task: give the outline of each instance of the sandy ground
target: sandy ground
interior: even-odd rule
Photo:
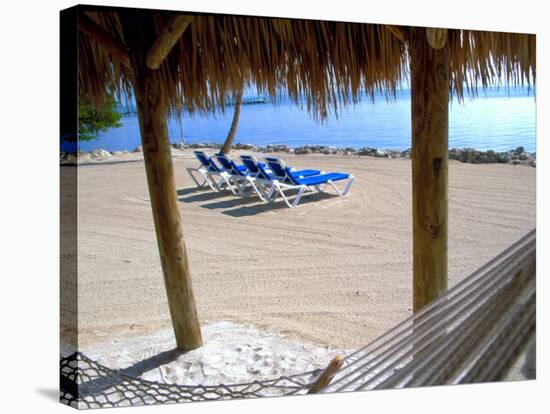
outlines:
[[[204,346],[189,352],[177,351],[172,329],[164,329],[148,335],[119,338],[112,341],[97,342],[81,349],[85,355],[111,368],[124,369],[125,373],[147,380],[173,384],[196,385],[239,384],[308,373],[301,380],[310,381],[337,355],[347,355],[353,351],[317,345],[282,336],[277,331],[269,329],[258,329],[253,326],[224,321],[202,325],[202,331]],[[277,393],[270,395],[281,395]]]
[[[294,167],[351,172],[356,178],[349,197],[308,197],[297,209],[288,209],[280,201],[270,206],[255,199],[240,199],[228,194],[196,190],[185,168],[198,165],[187,149],[174,159],[178,196],[201,324],[228,320],[277,330],[284,335],[338,348],[354,348],[374,339],[411,314],[412,296],[412,249],[410,160],[362,157],[310,155],[305,156],[281,155]],[[79,168],[78,260],[78,289],[68,274],[62,275],[62,322],[74,318],[78,299],[79,347],[86,347],[98,342],[116,341],[129,336],[147,335],[171,327],[155,237],[143,163],[136,161],[85,165]],[[530,167],[492,164],[475,165],[450,162],[449,283],[451,287],[535,227],[535,169]],[[75,167],[61,167],[61,174],[69,174]],[[126,158],[140,159],[140,155],[132,154]]]

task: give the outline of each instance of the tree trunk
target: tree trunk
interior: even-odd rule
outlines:
[[[124,25],[125,29],[131,31],[125,36],[129,41],[129,52],[134,75],[133,84],[136,100],[147,179],[161,263],[173,327],[178,348],[182,350],[192,350],[203,345],[193,292],[188,259],[184,240],[181,220],[176,197],[176,189],[172,161],[170,144],[168,139],[166,119],[167,111],[167,100],[159,87],[158,73],[148,68],[145,62],[146,52],[154,41],[155,34],[152,24],[152,19],[138,13],[128,17]]]
[[[228,154],[230,152],[232,144],[236,134],[241,110],[242,100],[243,91],[242,90],[236,95],[235,102],[234,115],[230,129],[225,141],[220,151],[220,153],[224,154]]]
[[[411,56],[411,100],[412,122],[412,182],[413,204],[413,308],[414,312],[436,299],[439,295],[447,290],[447,268],[448,212],[448,114],[449,92],[449,63],[448,44],[439,49],[431,48],[426,37],[426,28],[411,28],[410,50]]]

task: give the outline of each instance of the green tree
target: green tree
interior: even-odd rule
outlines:
[[[104,106],[99,108],[82,102],[79,105],[79,123],[78,136],[79,140],[88,141],[93,139],[97,139],[98,134],[112,128],[117,128],[122,125],[120,121],[122,116],[117,110],[117,105],[112,97]]]

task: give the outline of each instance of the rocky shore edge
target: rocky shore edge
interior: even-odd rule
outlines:
[[[237,150],[245,150],[260,153],[283,153],[300,155],[313,154],[354,156],[366,156],[380,158],[396,158],[409,159],[411,154],[411,149],[402,150],[384,149],[365,147],[358,149],[349,147],[345,148],[320,145],[306,145],[293,148],[286,145],[272,144],[264,146],[237,143],[231,148]],[[526,151],[521,145],[515,149],[499,152],[492,150],[482,151],[471,148],[453,148],[449,150],[449,159],[456,160],[465,163],[477,164],[496,163],[517,165],[521,164],[536,167],[536,152],[531,153]],[[112,152],[102,149],[98,149],[88,152],[69,153],[60,151],[60,164],[74,164],[106,160],[116,157],[123,157],[131,153],[138,154],[142,152],[142,147],[138,146],[132,151],[116,151]],[[197,149],[220,149],[222,144],[214,143],[195,143],[191,144],[179,143],[172,143],[173,150]]]

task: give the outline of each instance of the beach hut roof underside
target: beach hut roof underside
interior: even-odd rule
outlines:
[[[154,74],[160,93],[170,111],[210,111],[218,107],[223,108],[228,98],[246,86],[255,86],[259,92],[276,98],[283,93],[297,101],[301,101],[316,118],[323,119],[331,112],[338,112],[341,106],[357,102],[364,92],[373,99],[379,93],[391,98],[400,86],[407,83],[409,72],[408,28],[379,24],[355,23],[278,18],[184,13],[192,17],[189,25]],[[495,85],[534,85],[536,76],[535,55],[535,35],[467,30],[449,29],[447,39],[450,58],[450,74],[449,91],[461,100],[466,94],[475,95],[477,87]],[[79,94],[81,100],[101,105],[107,94],[131,93],[131,70],[126,62],[91,36],[80,31],[78,56]],[[93,23],[123,52],[127,45],[125,39],[124,14],[139,13],[153,20],[157,36],[178,12],[80,6],[80,18]]]

